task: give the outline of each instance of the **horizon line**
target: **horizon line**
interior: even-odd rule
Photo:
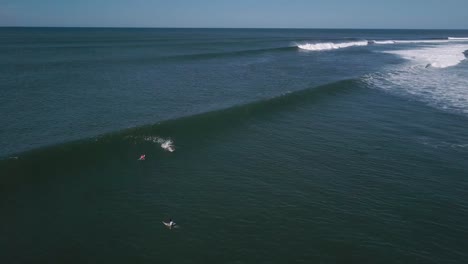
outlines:
[[[0,28],[78,28],[101,29],[280,29],[303,30],[427,30],[431,31],[440,30],[451,30],[464,31],[468,30],[468,29],[440,28],[358,28],[351,28],[343,27],[331,28],[309,27],[311,28],[303,27],[163,27],[150,27],[140,26],[136,27],[130,26],[0,26]]]

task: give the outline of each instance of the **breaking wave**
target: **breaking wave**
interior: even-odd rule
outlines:
[[[147,136],[142,138],[146,141],[147,141],[159,144],[161,148],[168,151],[173,152],[175,151],[175,147],[172,140],[170,139],[161,138],[156,136]]]
[[[395,54],[403,58],[413,62],[413,64],[418,65],[423,65],[426,67],[444,68],[454,66],[465,60],[465,56],[464,52],[468,49],[468,44],[459,44],[455,45],[448,45],[428,47],[414,49],[402,50],[397,50],[385,51],[385,53]]]
[[[377,41],[373,41],[370,43],[377,44],[409,44],[428,43],[446,43],[450,41],[447,39],[430,39],[428,40],[387,40]]]
[[[368,41],[355,41],[357,42],[352,42],[334,43],[330,42],[322,43],[314,43],[310,44],[310,43],[299,45],[297,47],[304,50],[318,51],[325,50],[331,50],[344,48],[356,46],[364,46],[368,45]]]
[[[448,43],[458,41],[468,41],[468,38],[449,37],[446,39],[429,39],[409,40],[375,40],[369,41],[369,44],[378,44],[382,45],[389,44],[429,44]]]
[[[445,39],[433,39],[399,40],[371,40],[367,41],[367,40],[348,42],[341,42],[337,43],[331,42],[315,43],[311,43],[299,44],[296,46],[300,49],[312,51],[317,51],[332,50],[351,47],[360,46],[365,46],[375,44],[381,45],[398,44],[432,44],[449,43],[459,41],[468,41],[468,38],[463,38],[449,37]]]
[[[369,86],[388,91],[392,93],[400,94],[425,103],[431,106],[448,111],[468,114],[468,78],[466,78],[465,67],[454,67],[466,59],[464,53],[468,48],[468,44],[453,44],[449,45],[440,45],[428,47],[422,47],[413,49],[384,51],[386,53],[395,54],[409,61],[408,62],[397,66],[391,66],[392,68],[387,71],[368,75],[363,79]]]

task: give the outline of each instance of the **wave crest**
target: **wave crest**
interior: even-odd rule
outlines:
[[[428,47],[416,49],[402,50],[397,50],[385,51],[385,53],[395,54],[403,58],[411,61],[418,65],[423,65],[427,67],[444,68],[454,66],[465,60],[465,56],[464,52],[468,49],[468,45],[444,45],[442,46],[432,47]]]
[[[423,47],[411,49],[385,51],[385,53],[395,54],[410,61],[399,65],[386,72],[379,72],[371,74],[363,78],[363,81],[371,87],[381,89],[418,100],[436,108],[464,114],[468,114],[468,79],[463,78],[465,67],[453,67],[466,59],[463,51],[468,49],[468,44],[453,44],[451,45],[441,45],[429,47]],[[448,68],[443,70],[436,70],[430,68]]]
[[[298,45],[297,47],[301,49],[313,51],[331,50],[344,48],[356,46],[364,46],[368,45],[368,41],[355,41],[357,42],[352,42],[334,43],[330,42],[322,43],[309,43]]]

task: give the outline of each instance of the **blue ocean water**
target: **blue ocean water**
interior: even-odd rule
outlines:
[[[464,263],[467,257],[468,217],[468,65],[466,61],[468,46],[468,31],[432,30],[232,29],[118,29],[88,28],[0,28],[0,220],[0,259],[6,263],[156,263]],[[161,222],[171,217],[180,227],[169,231]],[[136,160],[145,153],[146,161]]]

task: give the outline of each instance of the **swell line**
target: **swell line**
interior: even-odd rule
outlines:
[[[131,170],[137,162],[137,158],[143,153],[150,154],[153,160],[160,162],[170,158],[174,155],[182,155],[187,151],[192,151],[207,141],[219,134],[227,131],[235,131],[236,127],[243,126],[248,120],[266,118],[279,112],[293,109],[301,104],[307,104],[327,99],[333,99],[337,95],[345,93],[360,84],[360,80],[350,79],[302,90],[283,94],[272,98],[189,116],[162,121],[157,123],[119,131],[91,138],[42,147],[0,159],[0,193],[7,193],[26,183],[30,184],[50,180],[51,177],[59,177],[77,175],[88,169],[92,170],[98,165],[103,170],[121,165],[122,169]],[[175,152],[164,148],[161,143],[174,144]]]
[[[295,105],[321,99],[328,96],[332,96],[358,84],[359,79],[348,79],[320,86],[313,87],[297,91],[284,93],[278,96],[267,99],[234,106],[231,107],[173,119],[165,120],[156,123],[109,133],[92,138],[69,142],[51,146],[42,147],[22,153],[11,155],[19,158],[13,160],[21,159],[22,157],[54,149],[68,148],[68,146],[73,146],[94,144],[98,145],[105,141],[124,138],[132,135],[145,136],[151,135],[158,132],[160,136],[173,137],[174,131],[178,134],[183,133],[184,129],[188,127],[201,127],[206,126],[214,128],[235,122],[241,122],[246,119],[272,114],[276,112],[284,110]],[[3,161],[12,159],[5,158]]]
[[[73,64],[78,66],[80,65],[87,66],[90,62],[109,63],[127,63],[136,62],[140,64],[145,63],[153,64],[158,63],[178,62],[189,61],[205,60],[223,58],[264,54],[269,53],[276,53],[292,51],[296,51],[298,47],[292,46],[285,46],[287,47],[282,47],[259,49],[254,49],[231,51],[188,54],[183,54],[164,56],[152,56],[142,57],[102,59],[103,58],[91,59],[68,59],[65,61],[58,61],[50,62],[45,65],[40,62],[35,62],[21,63],[9,62],[8,65],[16,67],[19,67],[24,70],[30,68],[35,69],[39,63],[44,67],[54,67]]]

